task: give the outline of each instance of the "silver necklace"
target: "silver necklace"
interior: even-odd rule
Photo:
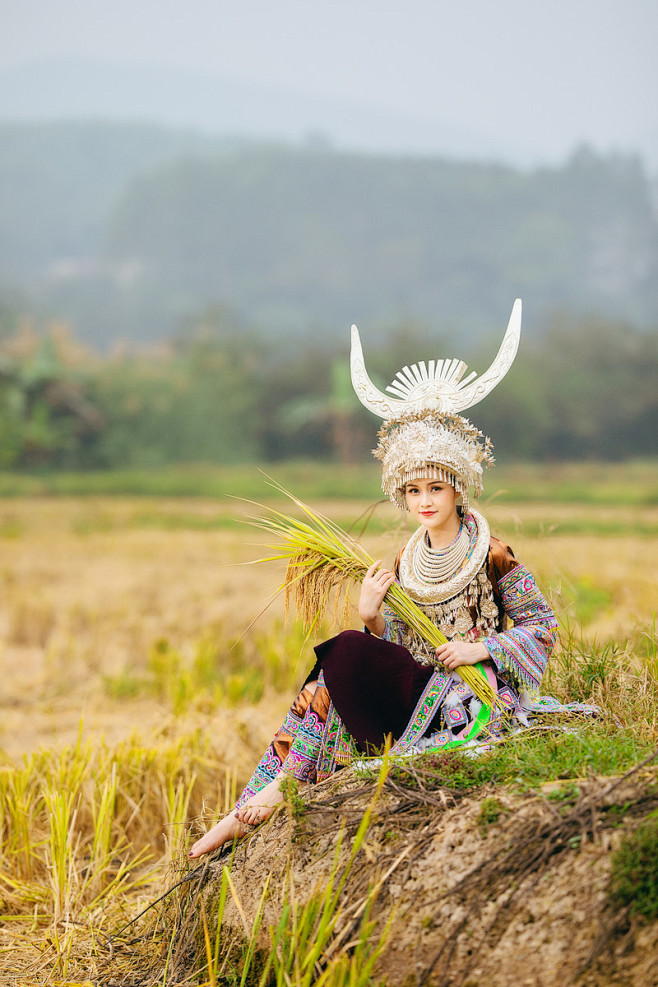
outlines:
[[[419,538],[413,554],[412,568],[415,576],[424,582],[434,584],[443,582],[450,577],[456,574],[465,561],[470,545],[470,536],[465,526],[462,522],[458,533],[448,547],[433,550],[428,543],[427,534],[423,537]]]
[[[472,508],[462,521],[469,539],[468,551],[461,568],[442,582],[429,582],[415,574],[414,565],[418,544],[425,539],[426,530],[423,526],[416,530],[402,552],[399,568],[401,584],[414,601],[424,605],[441,603],[450,599],[462,591],[478,574],[486,560],[490,544],[489,525],[483,516]]]

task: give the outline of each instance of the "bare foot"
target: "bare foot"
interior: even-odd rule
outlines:
[[[218,848],[227,842],[243,835],[248,831],[246,827],[233,811],[222,819],[194,844],[188,854],[189,858],[195,858]]]
[[[284,799],[280,789],[280,779],[276,778],[258,792],[251,796],[247,801],[235,814],[239,821],[247,825],[257,825],[269,818],[277,805]]]
[[[272,813],[277,805],[284,799],[280,789],[280,780],[276,778],[261,790],[250,797],[241,808],[233,811],[222,819],[194,844],[188,854],[189,858],[195,858],[218,848],[229,841],[246,834],[249,825],[256,825],[266,820]]]

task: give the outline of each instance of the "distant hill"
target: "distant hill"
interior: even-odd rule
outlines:
[[[516,145],[498,138],[493,127],[491,135],[453,126],[445,121],[342,99],[323,97],[300,91],[280,89],[264,84],[251,84],[215,74],[144,65],[114,63],[69,57],[42,59],[0,70],[0,120],[23,122],[96,119],[107,121],[149,121],[162,126],[198,128],[206,133],[261,140],[310,141],[318,139],[342,147],[378,153],[429,153],[461,158],[502,159],[525,162],[536,158],[535,148],[525,146],[521,135]]]
[[[0,125],[0,268],[5,278],[41,275],[52,265],[73,257],[90,259],[96,254],[117,196],[135,176],[146,169],[209,146],[216,150],[218,146],[194,131],[176,130],[135,123],[59,122],[35,124],[16,123]]]
[[[658,325],[658,228],[647,178],[638,160],[579,151],[561,167],[521,171],[506,166],[423,158],[347,154],[328,149],[223,142],[195,133],[136,125],[76,124],[0,126],[0,282],[7,292],[19,287],[32,306],[73,320],[81,336],[104,344],[118,337],[151,339],[177,331],[210,308],[234,311],[237,319],[272,332],[340,334],[351,321],[380,325],[402,320],[424,320],[438,329],[476,337],[503,323],[517,294],[526,297],[526,327],[533,331],[552,310],[601,313],[646,327]]]

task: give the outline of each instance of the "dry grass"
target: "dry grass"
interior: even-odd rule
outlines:
[[[238,646],[232,646],[281,580],[279,569],[235,565],[265,555],[259,534],[230,524],[229,518],[247,509],[233,502],[125,498],[33,499],[0,501],[0,648],[3,676],[0,698],[0,748],[4,753],[0,849],[0,971],[9,970],[9,958],[27,984],[86,977],[93,970],[92,955],[107,934],[161,889],[168,862],[187,836],[185,821],[195,815],[209,823],[236,784],[241,784],[282,716],[290,690],[302,680],[309,659],[299,655],[301,636],[294,628],[286,639],[276,624],[284,605],[279,599]],[[564,620],[583,620],[584,639],[571,634],[550,686],[569,693],[568,674],[579,688],[590,675],[592,699],[621,696],[618,713],[627,713],[637,671],[656,677],[658,662],[651,627],[655,605],[655,560],[658,536],[633,534],[638,508],[587,507],[586,519],[613,533],[595,535],[577,528],[584,515],[577,507],[534,504],[518,508],[494,503],[484,507],[494,533],[500,533],[548,590]],[[364,543],[371,555],[391,561],[406,536],[404,521],[390,505],[381,505]],[[343,501],[313,505],[345,526],[368,505]],[[658,529],[658,509],[646,506],[639,521]],[[597,680],[597,662],[607,646],[616,652]],[[645,728],[655,730],[657,722],[646,711]]]
[[[73,741],[82,715],[86,733],[105,732],[110,740],[121,737],[138,725],[143,729],[157,726],[168,713],[150,698],[127,707],[121,701],[109,706],[102,678],[146,667],[153,644],[165,641],[190,661],[201,639],[222,643],[242,630],[266,594],[267,572],[254,587],[254,571],[228,564],[253,557],[255,549],[244,545],[242,532],[175,530],[137,527],[130,521],[134,511],[144,512],[144,502],[28,501],[2,505],[0,517],[20,525],[20,534],[2,540],[0,641],[4,678],[1,746],[12,759],[40,745]],[[91,525],[102,518],[106,530],[94,530]],[[155,518],[162,505],[149,505]],[[201,514],[212,505],[199,505]]]
[[[201,811],[204,794],[221,805],[230,805],[236,779],[228,773],[218,791],[213,761],[231,762],[230,731],[228,748],[213,748],[209,735],[198,734],[176,739],[155,735],[149,748],[134,740],[111,748],[99,743],[80,743],[61,752],[41,752],[29,756],[21,769],[6,768],[0,772],[0,841],[2,846],[0,885],[3,915],[0,925],[0,970],[7,974],[29,976],[36,983],[88,973],[96,943],[107,943],[112,933],[132,917],[132,909],[146,904],[161,880],[163,868],[175,858],[185,837],[190,812]]]
[[[0,502],[1,591],[0,630],[3,671],[1,747],[11,759],[42,744],[49,746],[75,740],[81,715],[88,733],[104,732],[109,740],[125,736],[135,723],[146,729],[161,722],[163,710],[146,695],[126,707],[124,703],[108,704],[103,678],[146,667],[154,642],[164,641],[190,662],[201,640],[223,641],[245,628],[278,583],[278,573],[267,568],[232,565],[263,555],[260,535],[238,527],[205,530],[191,525],[232,516],[245,509],[239,504],[202,501],[89,498],[57,500],[7,500]],[[561,619],[583,620],[588,637],[620,640],[650,625],[655,607],[655,556],[658,539],[625,534],[604,536],[551,534],[554,528],[578,516],[577,508],[549,505],[514,508],[493,504],[487,509],[493,532],[500,532],[552,596]],[[406,536],[404,520],[390,505],[381,505],[376,516],[393,528],[386,533],[365,536],[366,547],[374,556],[392,560]],[[342,521],[359,516],[365,504],[318,504],[322,511]],[[586,517],[608,521],[611,509],[587,507]],[[637,509],[614,509],[615,520],[632,523]],[[281,616],[283,603],[276,600],[264,621]],[[544,534],[525,535],[525,526],[535,527],[539,519],[545,526]]]

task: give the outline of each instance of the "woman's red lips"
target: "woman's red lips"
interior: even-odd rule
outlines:
[[[420,513],[424,516],[431,516],[436,512],[432,511],[421,511]]]

